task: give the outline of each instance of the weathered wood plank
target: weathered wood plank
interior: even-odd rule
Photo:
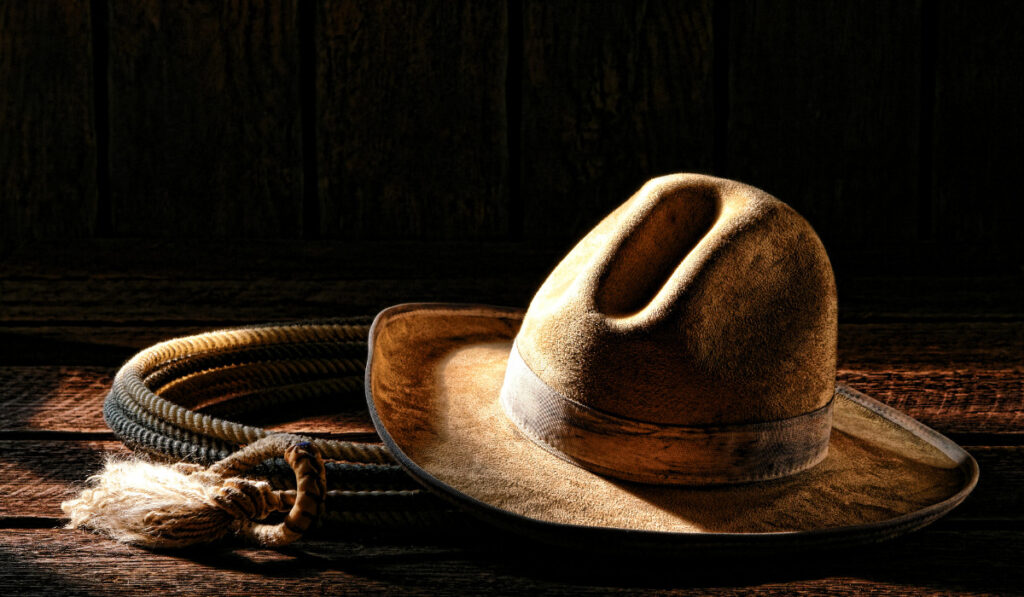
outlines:
[[[301,232],[302,170],[300,143],[299,48],[296,0],[245,0],[168,3],[153,0],[110,0],[110,165],[113,229],[116,234],[164,237],[295,237]]]
[[[523,3],[522,128],[522,193],[525,219],[524,232],[528,238],[550,238],[566,245],[573,242],[653,176],[680,171],[707,171],[712,165],[715,99],[712,88],[713,41],[711,1],[672,2],[558,3],[528,0]]]
[[[0,453],[4,454],[0,462],[0,516],[19,516],[61,518],[60,502],[71,497],[84,483],[87,476],[99,470],[108,454],[126,455],[130,453],[119,441],[79,441],[0,440]]]
[[[1012,530],[957,529],[940,524],[893,542],[857,550],[748,559],[739,567],[734,559],[695,559],[681,566],[678,559],[599,556],[537,546],[499,534],[463,544],[408,544],[305,541],[280,551],[242,548],[231,550],[198,549],[159,553],[121,545],[78,531],[39,529],[6,531],[0,538],[0,585],[21,594],[25,591],[52,594],[132,594],[193,595],[199,586],[203,592],[219,595],[353,593],[456,595],[475,594],[636,594],[639,590],[661,594],[741,595],[756,589],[760,595],[856,595],[913,592],[917,594],[988,594],[1017,592],[1024,578],[1017,556],[1024,547],[1024,533]]]
[[[883,402],[901,410],[944,433],[959,434],[988,433],[1019,433],[1024,427],[1024,364],[1020,368],[999,371],[962,369],[913,371],[881,370],[870,371],[841,369],[837,372],[837,379]]]
[[[368,238],[497,238],[508,230],[508,164],[505,101],[507,39],[506,26],[507,9],[504,2],[441,2],[337,0],[317,3],[317,140],[322,229],[325,236]]]
[[[33,430],[87,432],[102,432],[109,431],[102,418],[102,402],[110,387],[115,371],[107,367],[74,367],[52,366],[48,367],[0,367],[0,412],[4,413],[0,421],[0,431],[26,431]]]
[[[20,243],[34,239],[59,239],[86,236],[94,231],[97,209],[97,146],[93,102],[93,62],[90,5],[84,2],[4,2],[0,4],[0,190],[0,255]]]
[[[729,118],[726,174],[767,190],[805,215],[830,249],[863,243],[912,241],[917,235],[919,153],[920,7],[918,3],[828,2],[762,2],[753,0],[730,3]]]
[[[1024,257],[1024,237],[1020,233],[1020,223],[1024,218],[1024,208],[1018,179],[1024,152],[1024,112],[1020,107],[1024,102],[1024,40],[1019,32],[1024,19],[1024,4],[1012,1],[988,2],[983,5],[963,0],[946,0],[935,4],[935,72],[934,127],[931,149],[934,161],[932,176],[934,235],[945,242],[996,246],[1019,265]]]
[[[0,410],[4,415],[0,422],[0,432],[24,431],[95,432],[110,432],[102,416],[102,405],[111,385],[116,370],[112,368],[79,366],[17,367],[0,367]],[[271,429],[299,433],[375,435],[365,404],[365,397],[360,389],[348,396],[332,397],[331,411],[325,413],[323,405],[316,404],[298,405],[283,414],[278,412],[254,413],[231,419],[241,422],[266,426]]]

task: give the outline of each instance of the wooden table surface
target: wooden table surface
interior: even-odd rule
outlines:
[[[469,252],[457,245],[423,252],[414,247],[274,244],[243,248],[92,241],[88,247],[44,245],[0,263],[0,527],[0,593],[291,594],[382,593],[499,594],[636,592],[727,594],[747,592],[856,594],[894,592],[1001,594],[1024,591],[1024,285],[1021,274],[964,277],[906,276],[895,277],[839,276],[841,310],[839,380],[901,409],[964,445],[981,464],[981,481],[971,497],[946,518],[921,531],[884,544],[849,550],[758,559],[626,561],[539,547],[502,534],[486,532],[474,539],[427,536],[304,540],[282,550],[228,547],[157,553],[114,543],[84,532],[64,530],[60,505],[109,454],[125,451],[102,421],[100,406],[117,366],[135,351],[161,339],[229,324],[372,312],[383,306],[413,300],[447,300],[525,305],[552,259],[551,254],[498,245]],[[374,436],[365,416],[293,421],[281,427],[363,438]]]

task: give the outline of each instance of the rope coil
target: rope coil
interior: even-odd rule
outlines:
[[[119,370],[104,404],[104,418],[114,432],[131,450],[163,460],[184,460],[169,467],[141,460],[108,462],[105,471],[91,478],[80,496],[61,505],[70,518],[69,528],[90,528],[120,541],[151,547],[180,547],[233,535],[265,545],[278,546],[296,540],[313,527],[404,528],[462,524],[462,516],[424,490],[397,465],[382,444],[287,435],[221,418],[326,401],[348,401],[361,407],[369,319],[359,318],[277,324],[222,330],[165,341],[138,353]],[[281,521],[271,525],[266,519],[286,513]]]

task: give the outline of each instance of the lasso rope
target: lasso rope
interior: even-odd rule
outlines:
[[[104,404],[104,419],[120,439],[133,450],[165,460],[185,460],[171,466],[140,459],[125,461],[111,460],[100,474],[91,477],[81,495],[62,504],[71,528],[88,528],[124,542],[153,547],[175,547],[216,540],[231,534],[269,545],[282,545],[300,537],[311,526],[379,528],[462,524],[463,517],[417,485],[379,444],[302,437],[274,432],[221,418],[327,400],[362,405],[368,322],[365,318],[304,322],[222,330],[166,341],[138,353],[119,370]],[[269,518],[288,512],[277,525],[260,522]]]

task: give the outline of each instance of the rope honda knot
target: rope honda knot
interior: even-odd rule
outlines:
[[[326,471],[320,451],[315,444],[293,435],[275,434],[261,439],[207,468],[192,464],[159,465],[139,460],[110,461],[101,473],[90,478],[86,489],[76,498],[62,503],[61,508],[71,518],[67,528],[87,528],[123,542],[154,548],[180,547],[213,541],[232,533],[268,546],[285,545],[301,537],[320,516],[326,494]],[[267,482],[237,476],[268,459],[282,456],[295,473],[296,490],[274,490]],[[276,524],[260,522],[277,512],[287,512],[284,520]]]

